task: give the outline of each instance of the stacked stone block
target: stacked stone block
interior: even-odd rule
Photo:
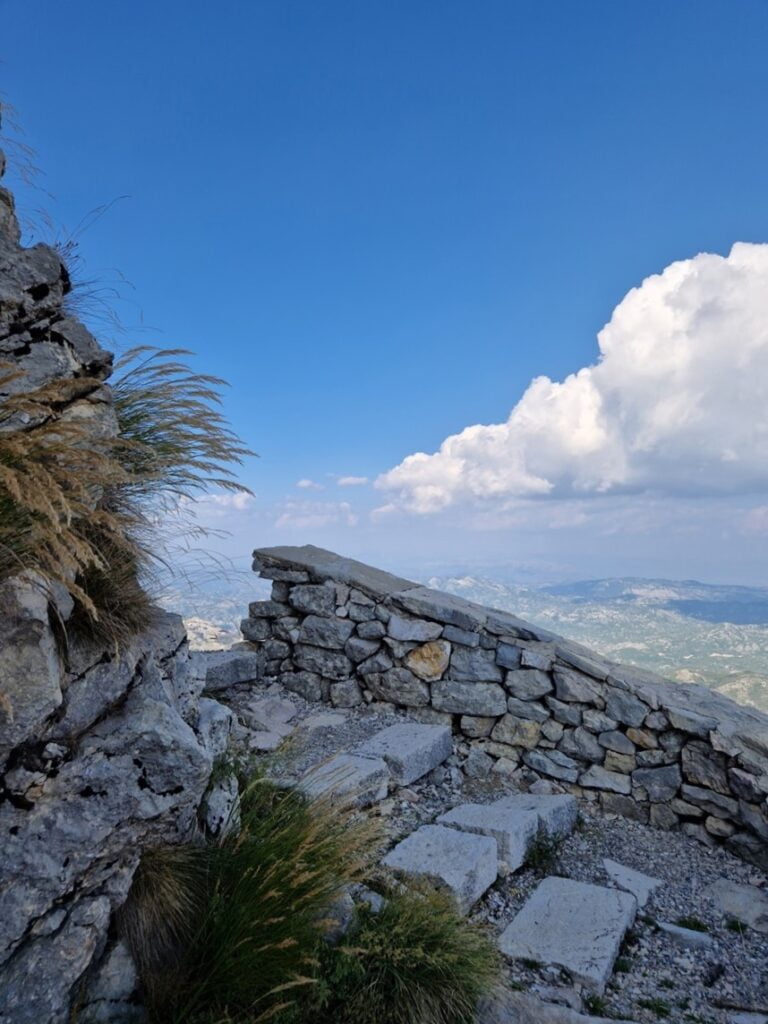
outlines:
[[[422,721],[446,724],[494,761],[494,768],[530,782],[542,777],[557,782],[565,791],[599,801],[604,810],[667,829],[679,828],[709,844],[722,843],[764,867],[768,865],[768,716],[735,703],[703,687],[672,683],[645,671],[612,663],[584,648],[501,611],[489,609],[310,546],[255,551],[254,568],[273,582],[272,599],[253,603],[241,631],[263,657],[263,674],[310,700],[348,707],[375,700],[396,705]]]

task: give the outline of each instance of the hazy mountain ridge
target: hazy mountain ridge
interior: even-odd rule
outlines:
[[[742,608],[768,606],[768,591],[762,588],[713,586],[693,581],[622,579],[587,581],[535,588],[469,576],[431,578],[429,584],[481,603],[503,608],[578,641],[615,660],[635,664],[681,681],[703,682],[738,701],[768,709],[768,626],[728,621],[727,616],[737,620]],[[723,618],[712,622],[709,616],[715,607]]]

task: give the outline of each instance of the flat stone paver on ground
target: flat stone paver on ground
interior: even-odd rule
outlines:
[[[707,892],[722,913],[762,934],[768,935],[768,894],[751,885],[742,885],[723,878],[715,882]]]
[[[310,770],[299,783],[299,788],[310,798],[328,797],[341,800],[349,798],[361,807],[368,806],[383,799],[387,794],[390,775],[386,764],[381,758],[369,758],[346,753],[340,753]]]
[[[420,778],[445,761],[453,751],[452,730],[446,726],[415,723],[401,723],[381,730],[357,748],[357,753],[365,756],[382,757],[386,762],[397,785],[406,785]]]
[[[505,806],[505,800],[489,804],[463,804],[440,816],[437,823],[468,832],[492,837],[497,842],[500,873],[505,874],[515,871],[524,864],[530,847],[539,832],[539,819],[536,813]]]
[[[543,1002],[533,994],[513,991],[503,991],[482,1001],[478,1009],[476,1024],[630,1024],[632,1022],[584,1015],[566,1007]]]
[[[662,881],[629,868],[622,864],[608,858],[604,858],[603,863],[606,873],[616,886],[634,895],[640,908],[645,906],[653,890],[662,885]]]
[[[557,840],[562,839],[571,834],[578,818],[578,804],[576,798],[570,795],[551,795],[515,794],[496,802],[497,806],[525,812],[533,812],[538,816],[540,832],[548,838]]]
[[[559,877],[550,877],[543,880],[501,936],[498,943],[505,956],[515,959],[527,959],[565,969],[574,979],[597,993],[602,993],[611,974],[624,935],[634,922],[637,906],[636,900],[631,894]]]
[[[447,888],[454,896],[460,909],[466,913],[496,879],[498,854],[496,841],[492,837],[467,833],[438,825],[424,825],[393,848],[381,863],[400,875],[428,880],[440,888]]]

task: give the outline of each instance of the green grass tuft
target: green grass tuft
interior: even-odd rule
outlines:
[[[309,1005],[287,1020],[309,1024],[452,1024],[470,1024],[475,1018],[476,1001],[496,984],[499,974],[499,958],[494,944],[484,928],[470,923],[460,915],[448,894],[427,890],[391,893],[378,914],[364,908],[340,947],[325,947],[321,952],[320,983],[308,993]]]

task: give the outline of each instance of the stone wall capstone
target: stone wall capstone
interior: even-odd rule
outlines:
[[[494,762],[494,770],[511,774],[527,785],[539,778],[551,779],[568,792],[599,802],[603,809],[665,829],[679,829],[711,845],[720,843],[763,868],[768,867],[768,716],[753,708],[742,706],[702,686],[675,683],[638,668],[613,663],[583,647],[507,613],[475,604],[309,545],[255,550],[254,570],[273,581],[271,599],[252,603],[241,633],[261,654],[263,675],[306,697],[346,708],[375,700],[399,706],[421,721],[446,723]]]

